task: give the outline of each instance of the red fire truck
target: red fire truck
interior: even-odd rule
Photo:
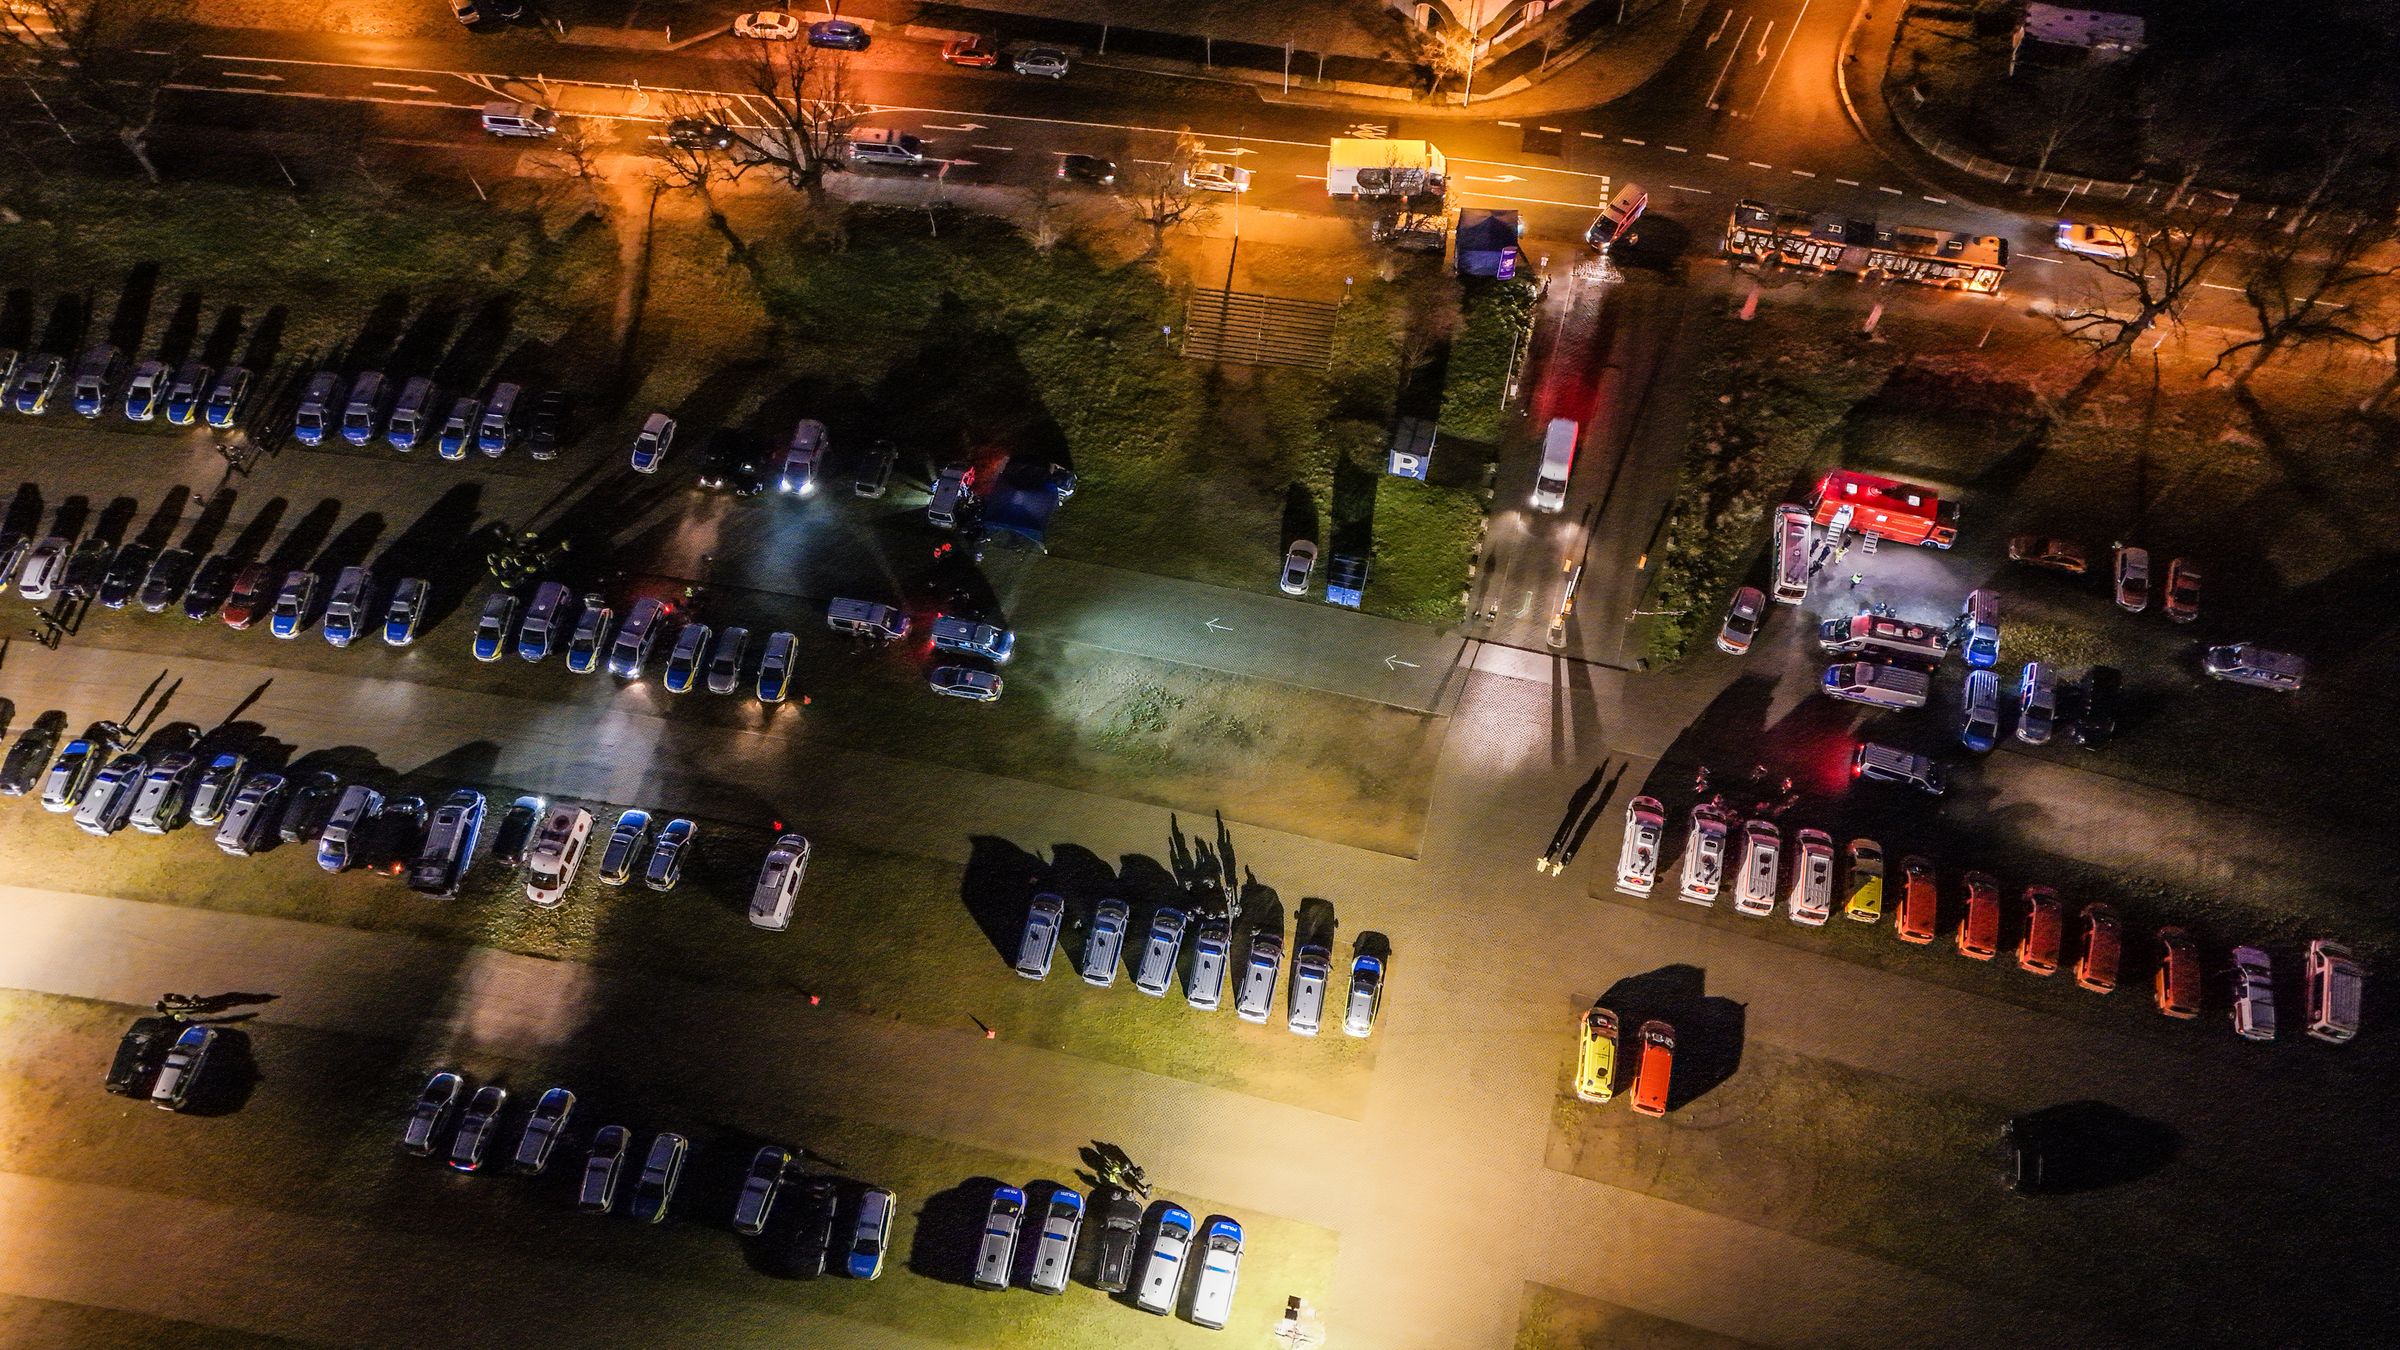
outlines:
[[[1833,532],[1854,531],[1899,544],[1950,548],[1956,539],[1957,504],[1941,500],[1932,489],[1866,473],[1837,469],[1826,474],[1815,487],[1810,503],[1814,523]]]

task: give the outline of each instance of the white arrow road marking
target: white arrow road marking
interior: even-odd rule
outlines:
[[[982,150],[1009,153],[1013,153],[1016,148],[1011,146],[972,144],[971,148]]]
[[[437,91],[431,86],[378,81],[372,83],[371,87],[396,90],[417,93],[432,93]]]
[[[1220,619],[1213,617],[1205,622],[1204,627],[1210,630],[1218,632],[1231,632],[1230,626],[1223,624]]]
[[[964,132],[975,132],[988,129],[986,125],[970,121],[961,125],[950,125],[926,124],[925,129],[930,130]]]
[[[1388,671],[1401,667],[1412,668],[1420,668],[1417,663],[1406,661],[1399,658],[1395,654],[1384,659]]]
[[[1504,174],[1492,177],[1463,176],[1463,181],[1470,182],[1519,183],[1529,181],[1521,176],[1510,174]]]

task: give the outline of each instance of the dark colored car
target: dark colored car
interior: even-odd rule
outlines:
[[[798,1216],[794,1226],[792,1273],[800,1278],[816,1278],[824,1273],[833,1249],[838,1193],[836,1182],[826,1177],[811,1177],[800,1182],[794,1204]]]
[[[0,795],[21,796],[33,791],[44,775],[56,750],[64,728],[56,716],[36,721],[19,736],[0,765]]]
[[[739,432],[720,430],[712,435],[705,464],[698,478],[698,485],[704,488],[730,491],[736,497],[760,496],[766,489],[766,482],[759,469],[756,455]]]
[[[527,423],[526,444],[529,457],[540,462],[555,459],[567,435],[566,430],[570,413],[569,395],[563,390],[551,388],[542,391],[537,397]]]
[[[720,123],[701,118],[684,117],[670,120],[666,132],[669,143],[678,148],[688,149],[727,150],[734,144],[735,136],[731,129]]]
[[[156,552],[152,546],[136,542],[123,545],[117,552],[105,572],[98,594],[99,601],[106,609],[121,610],[131,601],[147,577]]]
[[[1138,1198],[1117,1189],[1101,1208],[1098,1250],[1093,1276],[1094,1287],[1108,1293],[1121,1293],[1129,1287],[1134,1269],[1144,1208]]]
[[[516,799],[502,819],[495,836],[491,857],[496,862],[513,866],[524,862],[533,834],[546,806],[541,797],[526,795]]]
[[[1063,181],[1099,186],[1113,185],[1117,175],[1117,166],[1113,161],[1100,157],[1081,154],[1066,154],[1061,156],[1055,177]]]
[[[151,1084],[184,1025],[175,1018],[145,1017],[135,1021],[122,1037],[104,1081],[104,1087],[110,1094],[141,1099],[149,1095]]]
[[[2099,749],[2113,737],[2122,702],[2122,674],[2117,668],[2103,665],[2092,667],[2077,687],[2077,708],[2070,734],[2077,744],[2090,749]]]
[[[846,20],[832,19],[809,24],[807,31],[807,41],[810,46],[857,52],[867,50],[871,41],[869,33],[862,25]]]
[[[342,784],[337,776],[327,771],[318,771],[309,775],[292,777],[292,792],[283,809],[278,826],[278,835],[286,843],[297,844],[312,841],[320,835],[337,804]]]
[[[72,554],[67,567],[63,589],[70,598],[89,599],[98,594],[106,580],[117,547],[106,541],[95,538],[85,540]]]
[[[386,800],[378,812],[366,822],[353,846],[353,857],[366,869],[392,876],[401,875],[422,847],[425,829],[426,805],[421,798],[411,796]]]
[[[151,564],[139,591],[138,602],[144,611],[152,613],[164,612],[185,594],[199,561],[190,550],[171,548],[159,554]]]
[[[183,594],[182,611],[186,618],[196,622],[204,622],[214,615],[227,597],[241,567],[231,555],[215,554],[202,561]]]

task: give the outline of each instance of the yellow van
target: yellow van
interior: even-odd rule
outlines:
[[[1596,1005],[1583,1016],[1580,1030],[1575,1092],[1578,1098],[1588,1102],[1605,1103],[1613,1096],[1619,1026],[1616,1016],[1605,1008]]]

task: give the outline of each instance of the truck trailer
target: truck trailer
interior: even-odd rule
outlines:
[[[1328,194],[1335,197],[1384,199],[1441,198],[1446,190],[1446,161],[1443,153],[1424,140],[1336,138],[1330,144],[1326,178]]]

